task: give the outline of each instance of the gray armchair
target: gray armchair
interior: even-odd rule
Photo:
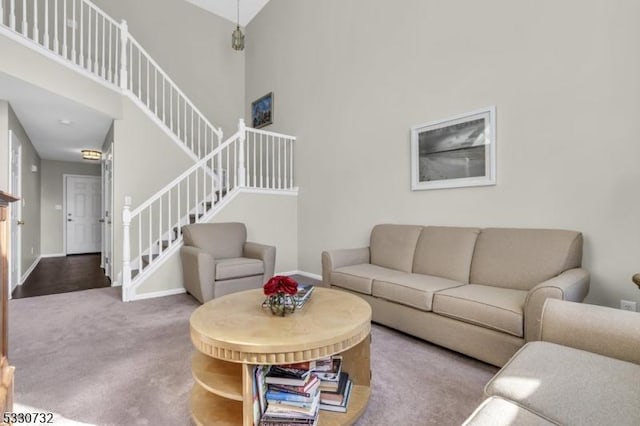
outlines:
[[[188,225],[183,228],[183,235],[184,245],[181,249],[184,283],[185,290],[202,303],[206,302],[214,298],[239,291],[261,287],[274,274],[276,247],[268,246],[246,241],[246,226],[242,223],[201,223]]]

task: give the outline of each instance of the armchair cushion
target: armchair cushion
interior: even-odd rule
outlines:
[[[264,272],[264,263],[262,260],[240,257],[236,258],[216,259],[215,264],[215,280],[224,280],[258,275],[262,275]]]
[[[464,422],[462,426],[511,426],[515,425],[522,426],[542,426],[557,425],[557,424],[509,401],[496,397],[490,397],[483,402],[468,419]]]
[[[434,297],[433,312],[481,326],[510,334],[519,337],[523,337],[523,307],[527,292],[520,290],[516,290],[473,284],[458,287],[437,292]]]
[[[247,237],[246,226],[242,223],[200,223],[188,225],[183,227],[183,234],[184,244],[188,246],[196,246],[209,253],[215,258],[234,258],[243,256],[243,248]]]
[[[563,425],[580,424],[603,425],[640,425],[640,411],[637,406],[640,399],[640,366],[600,355],[546,342],[529,342],[491,379],[484,389],[487,396],[498,396],[512,401],[544,417]]]

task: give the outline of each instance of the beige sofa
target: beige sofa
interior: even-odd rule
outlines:
[[[487,229],[384,224],[373,227],[368,248],[326,251],[322,253],[323,283],[359,295],[372,305],[372,320],[501,367],[526,341],[537,340],[543,303],[548,297],[581,302],[588,293],[589,275],[581,266],[583,239],[579,232],[560,230],[491,228]]]
[[[491,380],[485,387],[485,392],[488,397],[466,421],[465,425],[481,426],[532,425],[598,425],[635,426],[640,425],[640,314],[598,306],[565,302],[549,298],[544,307],[539,341],[527,343]]]

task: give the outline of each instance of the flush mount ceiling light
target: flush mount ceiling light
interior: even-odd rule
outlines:
[[[235,29],[232,34],[232,47],[234,50],[241,51],[244,49],[244,35],[241,30],[239,24],[239,0],[237,0],[237,25]]]
[[[72,124],[72,121],[68,119],[61,119],[60,118],[59,123],[63,125],[68,126]]]
[[[87,149],[81,151],[83,160],[84,159],[91,160],[100,160],[102,156],[102,155],[101,151],[95,150],[91,150]]]

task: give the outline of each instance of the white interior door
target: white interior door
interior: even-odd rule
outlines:
[[[21,242],[22,214],[22,202],[21,163],[22,149],[22,145],[19,139],[10,130],[9,135],[10,157],[10,190],[12,194],[20,198],[20,200],[11,204],[10,210],[11,236],[9,255],[10,259],[9,276],[9,298],[13,289],[20,283],[21,275]]]
[[[101,189],[101,178],[97,176],[66,176],[65,192],[66,196],[66,254],[97,253],[101,251],[101,201],[102,196]]]
[[[113,180],[112,173],[112,151],[110,147],[109,150],[105,153],[103,163],[103,210],[102,219],[103,237],[102,244],[103,250],[102,254],[103,260],[103,267],[105,271],[105,275],[111,278],[112,270],[112,185]]]

